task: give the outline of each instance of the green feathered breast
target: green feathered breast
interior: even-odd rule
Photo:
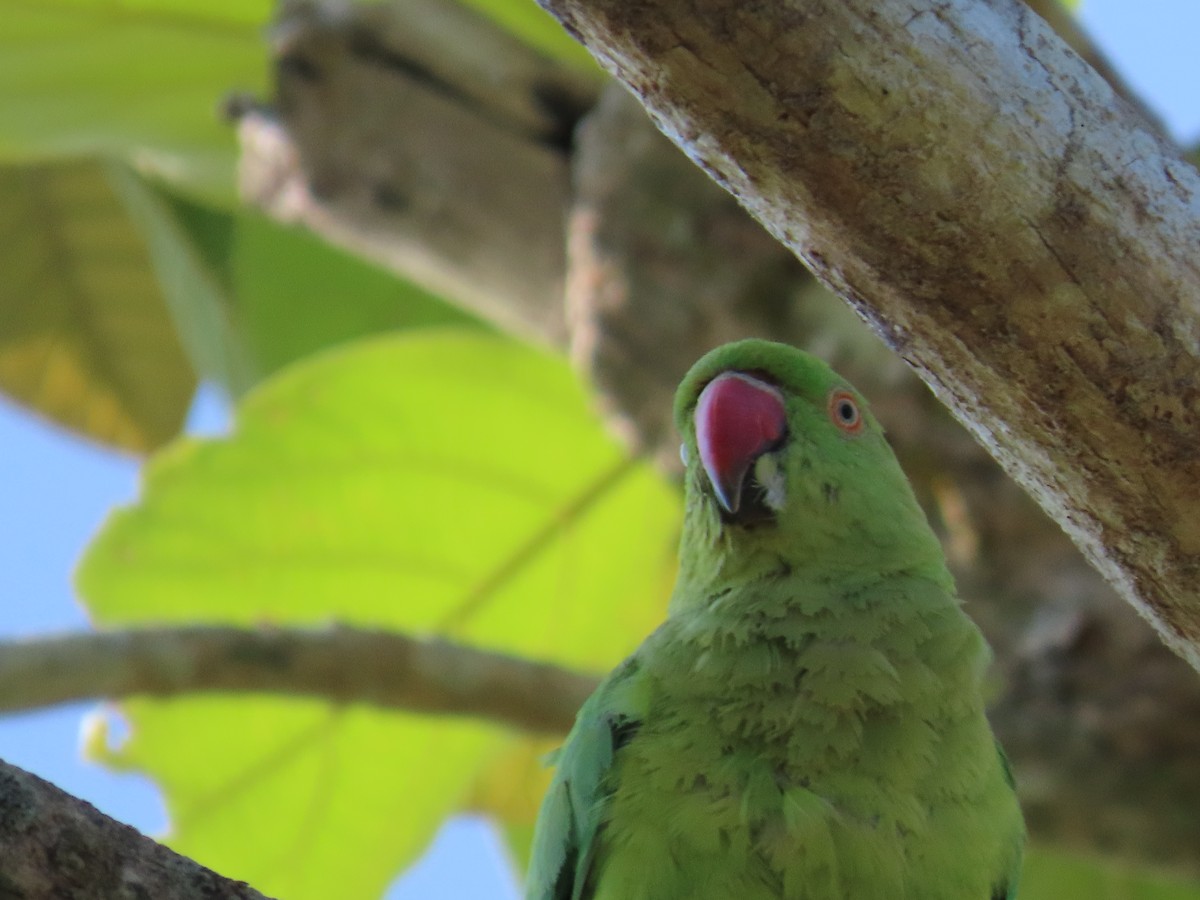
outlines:
[[[980,685],[990,657],[980,633],[962,611],[936,540],[879,428],[859,395],[819,360],[785,345],[746,340],[717,349],[698,361],[678,389],[676,415],[688,463],[680,571],[667,620],[589,698],[557,759],[557,770],[539,817],[526,896],[531,900],[1001,900],[1014,899],[1025,832],[1008,770],[984,716]]]

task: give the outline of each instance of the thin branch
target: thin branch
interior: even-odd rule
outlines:
[[[109,900],[120,897],[151,897],[178,900],[265,900],[265,896],[242,882],[227,879],[166,848],[128,826],[104,816],[91,805],[10,764],[0,761],[0,887],[0,896],[11,898],[69,897],[73,900]]]
[[[1195,387],[1200,357],[1200,176],[1025,5],[1005,0],[881,0],[741,5],[722,0],[670,0],[646,5],[613,0],[541,0],[647,107],[661,129],[873,324],[1006,469],[1074,539],[1094,566],[1155,626],[1168,645],[1200,669],[1199,563],[1200,403]]]
[[[475,716],[528,732],[562,734],[569,729],[579,706],[597,684],[595,679],[554,666],[437,640],[420,640],[394,633],[336,626],[318,630],[184,626],[83,634],[0,643],[0,712],[25,710],[85,699],[117,699],[140,695],[164,697],[204,692],[269,693],[318,698],[341,704],[359,703],[420,713]]]

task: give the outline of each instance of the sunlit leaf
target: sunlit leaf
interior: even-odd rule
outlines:
[[[118,15],[127,17],[144,16],[159,20],[171,19],[178,24],[189,22],[195,27],[231,27],[239,25],[257,27],[268,19],[276,5],[275,0],[42,0],[39,6],[93,13],[99,10],[111,16]],[[10,4],[16,0],[5,0]]]
[[[102,164],[76,161],[0,168],[0,324],[0,389],[51,419],[99,441],[139,453],[154,448],[175,435],[182,424],[195,384],[194,374],[176,336],[139,233],[131,225]]]
[[[560,738],[541,740],[515,739],[481,771],[465,802],[470,809],[486,813],[503,823],[502,836],[517,873],[524,873],[529,863],[534,827],[543,796],[549,785],[553,769],[546,762],[546,756],[562,742]]]
[[[251,699],[195,698],[168,703],[145,701],[126,703],[125,713],[135,732],[130,742],[102,758],[111,765],[150,773],[164,792],[172,825],[166,840],[187,855],[274,896],[289,898],[378,898],[394,874],[415,858],[432,837],[440,823],[460,806],[471,775],[492,756],[499,738],[494,730],[470,722],[383,715],[358,707],[340,709],[314,703]]]
[[[268,68],[262,33],[272,5],[262,0],[240,4],[229,0],[214,5],[186,0],[125,2],[102,0],[0,0],[0,161],[20,161],[107,153],[129,160],[172,180],[233,201],[236,145],[233,129],[221,120],[219,111],[224,97],[234,89],[263,93]]]
[[[413,285],[296,227],[283,225],[246,209],[233,213],[168,191],[126,168],[119,171],[122,194],[148,243],[178,329],[197,369],[238,397],[265,376],[309,354],[352,339],[386,331],[440,325],[484,328],[478,319]]]
[[[560,359],[483,334],[426,330],[353,344],[289,367],[246,397],[229,440],[179,443],[149,465],[142,501],[112,518],[80,567],[79,585],[96,620],[105,625],[176,621],[313,623],[335,620],[453,636],[461,640],[592,669],[608,668],[660,620],[673,564],[679,500],[651,469],[628,460],[590,413],[585,392]],[[495,728],[271,700],[214,700],[128,705],[134,737],[121,756],[165,785],[175,828],[173,844],[204,862],[290,898],[350,896],[343,888],[347,871],[363,885],[385,883],[402,861],[411,860],[444,816],[456,806],[481,806],[526,820],[542,784],[535,755]],[[506,770],[527,787],[504,797],[498,778]],[[267,850],[255,846],[261,833],[269,832]],[[253,829],[243,818],[258,810]]]
[[[485,328],[477,318],[412,284],[297,227],[286,226],[249,211],[237,215],[231,251],[230,279],[240,323],[254,355],[264,372],[272,372],[315,351],[349,340],[389,330],[448,325]]]
[[[196,242],[182,224],[173,207],[159,191],[127,167],[113,166],[114,179],[133,219],[145,237],[160,281],[180,337],[196,369],[206,377],[223,385],[234,396],[240,395],[259,380],[259,368],[248,349],[246,339],[234,319],[235,312],[220,259],[212,254],[213,245]],[[231,233],[225,236],[226,243],[232,238]]]

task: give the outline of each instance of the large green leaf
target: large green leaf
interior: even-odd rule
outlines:
[[[220,383],[234,396],[239,396],[259,380],[260,368],[249,350],[247,338],[236,322],[227,273],[228,258],[220,256],[219,245],[232,242],[232,216],[215,216],[208,219],[210,242],[195,241],[166,197],[128,167],[113,165],[113,176],[131,217],[144,235],[178,333],[196,369],[206,378]],[[216,230],[223,224],[227,227],[223,233]]]
[[[104,625],[175,621],[315,623],[333,620],[455,636],[459,640],[588,668],[607,669],[660,619],[672,571],[679,500],[652,470],[628,459],[593,420],[585,393],[561,360],[484,334],[427,330],[357,343],[288,368],[246,397],[229,440],[180,442],[149,465],[142,500],[112,518],[81,564],[79,586],[96,620]],[[176,847],[206,863],[288,898],[374,896],[401,863],[414,857],[443,816],[462,806],[483,806],[525,821],[541,787],[534,755],[498,729],[307,703],[232,698],[127,704],[134,736],[120,757],[155,777],[166,789]],[[502,771],[528,787],[506,795]]]
[[[238,397],[273,371],[312,353],[355,338],[390,330],[441,325],[484,328],[478,319],[413,285],[296,227],[283,225],[248,210],[232,212],[166,190],[126,168],[118,170],[122,196],[146,238],[179,332],[197,369]]]
[[[299,227],[282,225],[253,212],[241,212],[236,219],[230,257],[229,284],[247,342],[262,371],[269,373],[328,346],[384,331],[433,326],[486,327],[480,320],[413,284],[319,238]]]
[[[500,739],[494,730],[468,722],[385,715],[358,707],[340,709],[313,703],[250,699],[199,698],[167,703],[139,701],[124,705],[135,736],[117,751],[99,755],[114,767],[148,772],[163,790],[171,820],[170,845],[226,875],[247,881],[269,895],[292,900],[336,898],[378,898],[395,873],[411,862],[431,839],[439,823],[459,809],[471,775],[489,762]]]
[[[0,316],[0,388],[47,417],[102,442],[139,453],[158,446],[176,434],[186,414],[195,382],[193,371],[177,339],[144,246],[108,180],[109,170],[99,163],[76,161],[0,168]]]
[[[104,153],[135,161],[141,168],[233,201],[235,146],[234,130],[219,118],[223,97],[236,88],[260,93],[265,89],[267,65],[262,33],[272,5],[266,0],[212,4],[193,0],[113,2],[109,0],[0,0],[0,161],[23,161]]]
[[[468,314],[383,271],[296,228],[280,225],[247,210],[235,213],[162,190],[123,165],[78,160],[0,168],[0,294],[0,389],[51,419],[102,442],[144,453],[176,435],[187,411],[198,370],[238,396],[269,373],[301,357],[349,339],[388,330],[444,324],[483,327]]]

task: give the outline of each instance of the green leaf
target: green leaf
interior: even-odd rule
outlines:
[[[379,332],[429,326],[485,327],[479,319],[412,284],[297,227],[286,226],[251,212],[237,216],[229,273],[240,322],[253,353],[264,372],[269,372],[326,347]]]
[[[136,163],[139,168],[232,202],[236,145],[233,128],[220,120],[219,110],[225,96],[234,89],[262,93],[266,86],[267,61],[262,34],[272,5],[264,0],[213,4],[192,0],[113,2],[106,0],[0,0],[0,161],[22,161],[109,153]]]
[[[113,165],[112,174],[132,218],[144,235],[178,333],[195,368],[205,377],[221,384],[236,398],[259,381],[259,369],[235,320],[221,255],[232,239],[231,231],[221,226],[227,219],[208,220],[207,242],[194,241],[167,197],[126,166]]]
[[[182,425],[195,384],[195,376],[177,339],[144,246],[108,180],[108,169],[92,161],[0,167],[0,324],[0,388],[47,417],[96,440],[138,453],[153,449],[174,436]]]
[[[494,336],[460,331],[423,330],[351,344],[287,368],[245,398],[230,439],[180,442],[150,463],[140,503],[114,515],[88,552],[79,572],[80,590],[97,622],[106,626],[154,622],[321,623],[333,620],[453,636],[467,642],[592,669],[608,669],[661,619],[674,564],[679,498],[651,469],[629,459],[604,433],[588,408],[588,398],[563,361]],[[541,786],[540,762],[512,736],[480,725],[268,699],[214,699],[127,704],[134,738],[117,756],[156,778],[166,789],[176,847],[203,862],[288,898],[375,896],[400,865],[414,858],[445,815],[460,807],[487,808],[526,822]],[[246,836],[267,834],[265,849]]]
[[[338,898],[379,898],[394,874],[418,856],[441,823],[458,809],[471,774],[488,761],[499,739],[494,729],[467,722],[383,715],[369,709],[263,699],[230,700],[214,697],[169,702],[135,701],[123,707],[135,734],[126,745],[101,757],[112,766],[151,773],[165,795],[172,826],[166,842],[227,876],[244,880],[270,895],[294,900]]]
[[[357,338],[386,331],[440,325],[485,328],[478,319],[409,283],[298,228],[279,224],[249,210],[232,213],[197,201],[145,180],[127,168],[117,169],[124,199],[146,238],[178,329],[196,367],[237,397],[276,370],[309,354]]]
[[[1193,881],[1138,869],[1106,860],[1075,856],[1062,852],[1036,848],[1027,853],[1019,894],[1020,900],[1200,900],[1200,884]]]
[[[547,756],[562,743],[561,736],[544,740],[514,739],[482,771],[465,803],[470,810],[489,814],[502,823],[501,834],[516,872],[522,876],[530,864],[534,828],[543,797],[550,783],[553,770],[546,762]]]
[[[242,26],[258,28],[268,19],[275,7],[275,0],[103,0],[44,0],[38,5],[42,8],[53,7],[65,11],[94,14],[99,11],[111,17],[119,15],[126,17],[142,16],[164,21],[171,20],[179,24],[190,23],[192,27],[227,28]],[[9,4],[18,5],[22,0],[5,0]]]

